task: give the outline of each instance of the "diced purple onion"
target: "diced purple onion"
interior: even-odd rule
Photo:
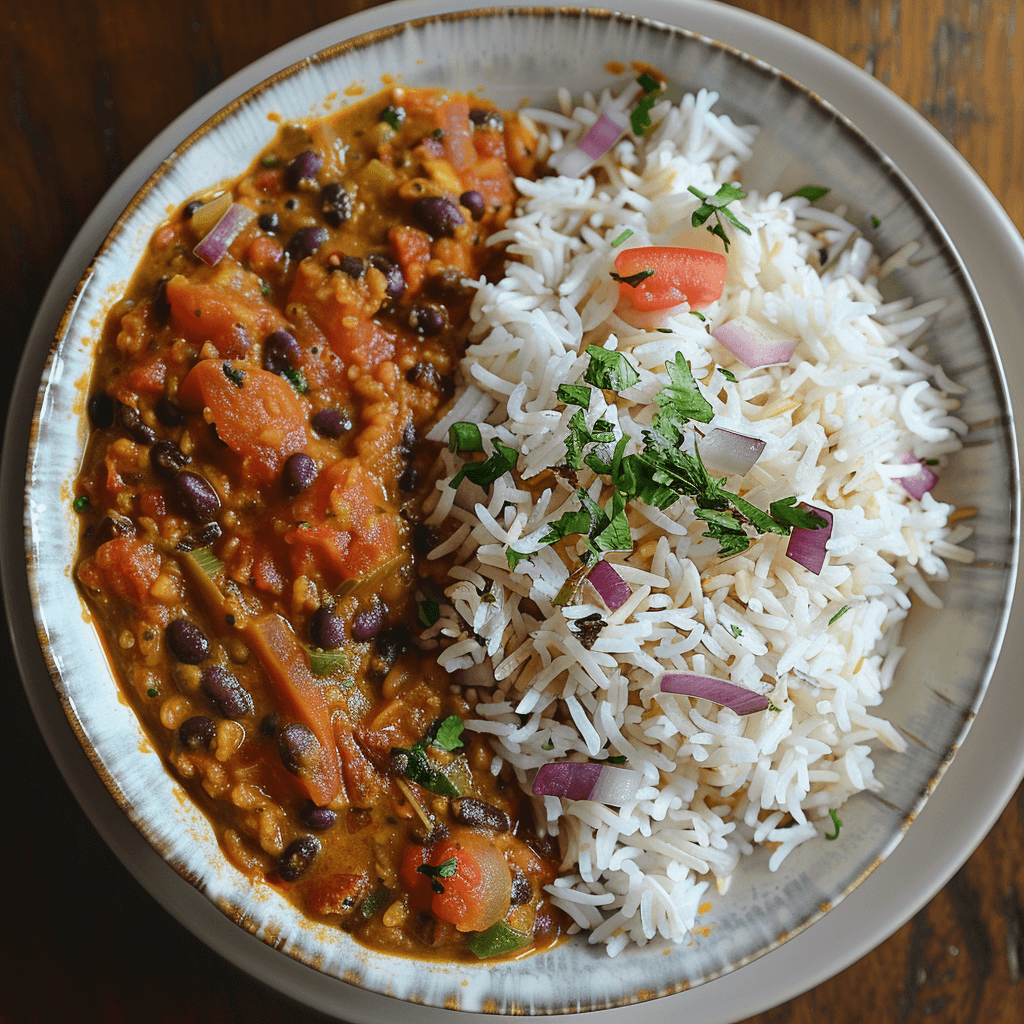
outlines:
[[[352,623],[351,632],[354,639],[361,641],[372,639],[380,630],[383,624],[383,608],[378,602],[369,608],[359,612],[354,618]]]
[[[214,227],[198,244],[194,250],[194,255],[209,265],[216,265],[227,251],[230,245],[240,233],[256,216],[252,210],[240,203],[232,203]]]
[[[579,177],[597,160],[610,150],[624,133],[629,123],[625,112],[615,109],[610,109],[601,113],[597,120],[574,146],[568,146],[554,155],[549,161],[558,174],[570,177]]]
[[[797,340],[792,338],[779,338],[771,335],[759,324],[748,316],[740,315],[712,330],[711,335],[748,367],[755,368],[773,365],[783,365],[789,362],[797,346]]]
[[[701,460],[705,465],[727,475],[744,475],[752,468],[764,450],[766,442],[761,439],[752,437],[721,428],[713,428],[699,444],[699,452]]]
[[[611,564],[602,559],[591,570],[588,577],[609,609],[614,612],[631,597],[632,593],[631,589]]]
[[[900,464],[906,465],[917,464],[919,468],[917,473],[899,478],[900,483],[911,497],[917,500],[921,500],[925,493],[929,492],[938,481],[938,476],[911,452],[907,452],[900,458]]]
[[[827,520],[827,526],[813,529],[794,528],[791,533],[787,553],[788,557],[797,562],[816,575],[820,573],[826,557],[826,544],[832,535],[833,519],[832,511],[802,504],[802,508],[815,513]]]
[[[704,699],[729,708],[739,715],[745,715],[766,710],[770,703],[766,696],[714,677],[685,673],[667,673],[662,676],[660,687],[662,692]]]
[[[642,774],[636,770],[620,768],[594,762],[551,762],[542,766],[535,777],[532,789],[533,794],[539,796],[557,796],[572,800],[590,800],[614,806],[620,806],[633,798],[642,783]]]

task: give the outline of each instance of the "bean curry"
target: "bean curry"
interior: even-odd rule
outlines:
[[[237,183],[184,204],[156,232],[126,294],[111,311],[99,346],[87,406],[91,430],[74,502],[82,523],[76,578],[88,598],[127,698],[172,772],[209,817],[227,858],[254,881],[269,883],[314,919],[336,924],[369,946],[405,956],[467,960],[515,955],[555,944],[567,923],[543,892],[558,872],[557,849],[534,833],[528,807],[511,779],[490,772],[491,752],[479,735],[463,728],[472,698],[416,643],[432,604],[421,597],[446,583],[444,562],[423,557],[442,539],[423,520],[422,502],[433,491],[436,448],[423,437],[452,393],[456,367],[464,351],[473,278],[500,276],[504,253],[486,240],[506,222],[516,198],[513,177],[536,175],[532,136],[524,124],[475,98],[438,91],[396,88],[320,121],[286,125]]]

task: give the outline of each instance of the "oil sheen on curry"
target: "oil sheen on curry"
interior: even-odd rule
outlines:
[[[423,557],[439,540],[420,518],[436,453],[422,437],[449,398],[464,345],[472,279],[501,274],[502,252],[485,244],[512,212],[515,176],[535,174],[531,136],[521,123],[474,98],[438,91],[393,89],[322,121],[287,125],[236,184],[185,203],[156,232],[126,294],[108,316],[89,391],[90,437],[74,500],[82,529],[77,572],[126,695],[170,770],[209,816],[227,858],[257,884],[270,884],[313,918],[335,924],[371,947],[417,957],[470,960],[523,954],[555,943],[566,924],[543,893],[557,872],[556,850],[537,835],[514,782],[490,772],[491,751],[462,724],[472,712],[466,697],[416,640],[446,570]]]

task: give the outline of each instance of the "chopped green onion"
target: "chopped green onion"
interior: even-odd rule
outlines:
[[[840,831],[843,826],[843,822],[839,819],[838,812],[834,809],[830,809],[829,814],[832,820],[835,830],[834,834],[825,833],[825,838],[828,840],[836,840],[839,836]]]
[[[310,668],[314,675],[321,676],[331,675],[334,671],[348,667],[348,656],[342,651],[338,650],[326,651],[319,648],[310,648],[309,652],[310,658]]]
[[[633,235],[634,233],[631,229],[625,228],[611,243],[611,247],[613,248],[617,247]]]
[[[483,442],[479,427],[474,423],[462,421],[451,424],[449,431],[449,449],[456,454],[463,451],[474,452],[483,452]]]
[[[834,623],[848,611],[849,611],[849,606],[843,606],[836,614],[831,617],[827,625],[830,626]]]
[[[706,322],[707,318],[703,313],[698,310],[691,310],[690,314],[698,318],[702,322]]]

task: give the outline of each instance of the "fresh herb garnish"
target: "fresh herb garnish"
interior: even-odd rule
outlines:
[[[780,708],[772,702],[770,698],[768,700],[768,706],[767,710],[778,713],[781,712],[781,708]]]
[[[698,310],[690,310],[690,314],[698,318],[702,322],[706,322],[707,320],[706,316]]]
[[[625,228],[611,243],[611,247],[616,248],[633,235],[634,233],[631,229]]]
[[[425,628],[431,627],[438,619],[440,615],[440,611],[438,603],[432,600],[427,599],[419,603],[418,608],[418,622]]]
[[[750,228],[743,224],[728,207],[731,202],[744,198],[746,194],[741,188],[727,181],[720,186],[715,195],[711,196],[692,186],[687,187],[689,192],[701,199],[702,205],[692,214],[691,223],[695,228],[704,225],[713,215],[716,222],[714,226],[707,225],[706,229],[723,241],[726,253],[729,251],[730,242],[723,223],[723,217],[733,226],[747,234],[751,234]]]
[[[233,368],[229,363],[225,362],[222,365],[222,370],[226,378],[239,388],[243,386],[245,375],[244,370]]]
[[[718,367],[719,372],[726,380],[734,383],[736,382],[736,378],[732,371],[726,368]]]
[[[835,834],[828,834],[826,831],[825,838],[828,840],[836,840],[839,836],[843,823],[839,817],[838,812],[834,809],[830,809],[829,812],[835,830]]]
[[[591,389],[588,385],[568,384],[562,384],[557,388],[556,395],[558,401],[566,404],[579,406],[585,409],[589,409]]]
[[[881,225],[881,220],[876,215],[872,215],[871,217],[872,227],[877,228]]]
[[[484,462],[465,463],[448,486],[456,489],[463,479],[468,479],[482,488],[489,491],[490,486],[501,476],[515,467],[518,455],[516,450],[505,445],[497,439],[493,439],[492,443],[494,450],[491,456]]]
[[[435,728],[410,748],[393,748],[391,754],[398,767],[410,781],[438,795],[452,797],[461,796],[461,790],[452,780],[452,768],[465,765],[465,759],[460,756],[455,759],[447,771],[436,766],[429,757],[428,748],[433,746],[450,753],[463,746],[461,736],[464,725],[458,715],[451,715],[437,724]]]
[[[830,618],[828,622],[828,626],[831,626],[833,624],[849,610],[849,606],[843,606],[839,611]]]
[[[151,698],[155,698],[159,696],[158,690],[150,687],[147,691],[147,696]]]
[[[923,464],[929,466],[935,466],[939,465],[939,459],[935,458],[931,458],[923,460]]]
[[[471,452],[483,452],[483,443],[479,427],[474,423],[462,421],[454,423],[449,427],[449,448],[454,455],[464,451]]]
[[[417,867],[417,872],[423,874],[431,879],[431,887],[434,892],[442,895],[445,891],[443,886],[439,880],[452,877],[457,873],[458,861],[456,857],[451,857],[438,865],[422,864]]]
[[[436,731],[431,740],[431,744],[450,752],[457,750],[463,746],[462,734],[464,730],[464,723],[458,715],[449,715],[438,724]]]
[[[261,294],[265,297],[272,295],[272,286],[265,282],[261,284],[260,288]]]
[[[659,333],[671,334],[675,332],[670,328],[655,328],[655,331]]]
[[[273,167],[277,165],[279,158],[274,154],[268,154],[261,159],[262,166],[267,167]]]
[[[732,624],[729,628],[734,638],[739,638],[742,634],[742,629],[738,625]]]
[[[397,131],[400,127],[405,117],[405,113],[404,108],[389,106],[380,113],[380,120],[386,123],[393,129]]]
[[[638,77],[637,82],[645,92],[629,115],[633,134],[637,136],[643,136],[652,124],[650,112],[660,94],[661,88],[660,83],[645,71]]]
[[[627,759],[625,755],[612,755],[606,758],[606,763],[613,764],[621,764],[625,763]]]
[[[531,560],[536,552],[523,553],[508,547],[506,550],[506,556],[510,571],[515,571],[521,561],[526,560]]]
[[[283,374],[299,394],[305,394],[308,390],[308,385],[304,376],[300,370],[289,367],[284,367]]]
[[[830,188],[826,187],[808,185],[800,188],[789,194],[786,198],[802,197],[813,203],[822,198],[830,192]]]
[[[84,511],[89,506],[90,502],[88,496],[80,495],[73,500],[72,505],[73,510],[77,513]]]
[[[655,275],[655,270],[651,269],[646,269],[627,276],[622,276],[614,272],[610,273],[611,278],[617,282],[635,288],[639,286],[643,281]]]
[[[587,382],[603,390],[622,391],[638,383],[640,379],[639,374],[622,353],[592,345],[588,345],[585,351],[590,357],[590,362],[583,378]]]
[[[369,894],[363,902],[360,909],[363,917],[369,919],[383,907],[390,895],[390,890],[385,887],[381,887]]]

